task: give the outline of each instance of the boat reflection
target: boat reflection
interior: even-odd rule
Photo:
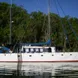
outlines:
[[[77,77],[78,78],[78,63],[0,63],[0,77],[3,76],[3,78],[7,77],[6,76],[12,77],[16,76],[19,77],[23,76],[21,77],[33,77],[38,78],[36,77],[43,78],[52,78],[50,77],[54,78],[58,78],[59,76],[59,78],[64,77],[71,77],[71,76],[76,78]]]

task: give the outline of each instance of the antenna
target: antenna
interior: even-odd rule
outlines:
[[[10,40],[9,38],[9,44],[13,43],[12,42],[12,37],[11,39],[12,35],[11,37],[12,34],[11,34],[12,22],[12,0],[10,0],[10,38],[9,36]]]

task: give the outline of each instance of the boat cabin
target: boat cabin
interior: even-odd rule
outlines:
[[[52,53],[56,51],[55,48],[56,47],[52,47],[42,46],[29,46],[23,45],[21,51],[23,53],[39,53],[48,52],[52,52]]]
[[[21,46],[22,47],[20,51],[24,53],[37,53],[50,52],[56,52],[56,51],[55,47],[51,47],[49,46],[51,42],[51,40],[46,41],[48,42],[40,43],[22,43]]]

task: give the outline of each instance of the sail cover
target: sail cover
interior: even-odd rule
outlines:
[[[51,43],[51,41],[50,38],[47,42],[43,42],[35,43],[27,43],[21,45],[26,45],[37,46],[48,45],[52,44]]]

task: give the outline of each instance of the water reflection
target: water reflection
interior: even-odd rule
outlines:
[[[26,78],[30,78],[28,77],[32,78],[30,77],[35,78],[67,78],[65,77],[70,78],[78,78],[78,63],[0,63],[0,78],[2,78],[9,77],[9,78],[13,77],[14,78],[15,77],[20,78],[21,77]]]

